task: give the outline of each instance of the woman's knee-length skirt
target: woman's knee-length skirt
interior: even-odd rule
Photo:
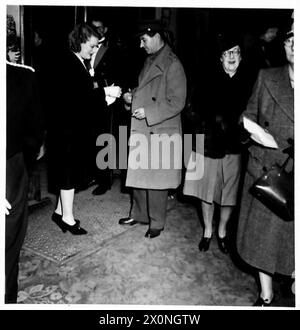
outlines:
[[[241,173],[241,154],[229,154],[222,158],[218,159],[214,159],[207,157],[202,157],[194,152],[192,152],[189,163],[196,159],[199,161],[204,161],[204,169],[202,177],[190,180],[186,174],[183,192],[186,195],[194,196],[206,202],[211,203],[215,202],[223,206],[232,206],[236,205]]]

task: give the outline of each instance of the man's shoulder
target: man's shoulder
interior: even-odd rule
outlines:
[[[163,60],[164,64],[168,66],[169,65],[173,63],[181,63],[178,57],[168,45],[165,50],[164,57],[163,55]]]
[[[179,59],[177,55],[171,51],[168,53],[168,57],[171,58],[169,59],[175,62],[179,62]]]
[[[270,77],[274,78],[273,77],[283,76],[281,75],[285,72],[288,72],[287,66],[281,66],[279,67],[265,68],[260,70],[259,75],[260,73],[260,76],[268,78]]]
[[[164,48],[165,54],[166,57],[173,60],[178,60],[178,57],[177,56],[168,44],[166,44]]]

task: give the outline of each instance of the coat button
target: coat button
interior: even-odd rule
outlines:
[[[151,100],[156,101],[156,98],[154,97],[151,98],[153,99]]]
[[[267,121],[264,122],[265,127],[269,127],[269,122]]]
[[[264,172],[267,172],[267,169],[264,165],[262,169]]]

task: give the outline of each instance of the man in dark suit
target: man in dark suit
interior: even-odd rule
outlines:
[[[6,215],[5,238],[5,303],[17,303],[18,281],[18,267],[20,251],[24,240],[27,227],[27,206],[28,178],[26,166],[24,159],[29,160],[36,159],[39,149],[42,143],[43,133],[42,116],[37,85],[34,71],[31,67],[7,62],[6,68],[7,72],[7,112],[6,116],[7,122],[6,143],[7,141],[6,154]]]
[[[101,38],[99,42],[98,49],[93,55],[88,65],[90,68],[90,73],[92,74],[97,85],[104,88],[113,85],[119,85],[118,75],[120,75],[120,71],[118,68],[120,62],[118,59],[118,51],[110,42],[107,37],[108,28],[106,23],[102,18],[94,17],[90,21],[90,25],[96,29]],[[96,167],[94,176],[97,187],[92,191],[93,195],[101,195],[111,188],[112,180],[112,170],[107,168],[101,170]],[[113,134],[113,115],[115,104],[108,106],[99,105],[99,111],[102,111],[101,118],[102,118],[96,138],[99,134],[108,133]],[[96,155],[99,151],[99,146],[96,152]]]

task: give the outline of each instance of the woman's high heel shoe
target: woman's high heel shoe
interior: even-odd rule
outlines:
[[[205,252],[209,249],[211,238],[212,237],[202,237],[202,238],[199,244],[199,250]]]
[[[260,307],[271,307],[274,299],[272,298],[269,302],[260,297],[259,297],[255,303],[254,302],[253,306]]]
[[[230,242],[227,236],[226,236],[222,238],[220,238],[217,234],[217,240],[220,251],[225,254],[228,254],[230,250]]]
[[[75,224],[73,225],[69,225],[65,222],[62,220],[62,216],[56,213],[53,213],[52,217],[52,221],[55,222],[62,231],[64,234],[67,230],[68,231],[74,235],[82,235],[87,234],[87,231],[84,229],[80,227],[80,222],[79,220],[75,220]]]

